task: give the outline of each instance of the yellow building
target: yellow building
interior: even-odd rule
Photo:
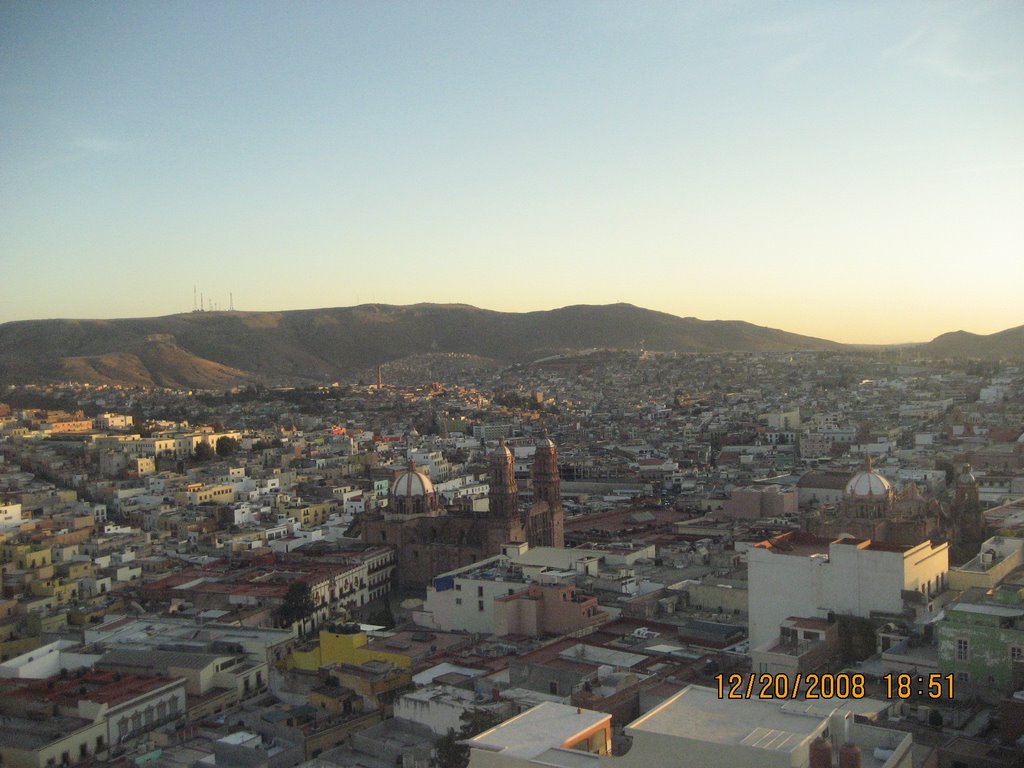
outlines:
[[[359,666],[348,664],[328,666],[325,670],[328,680],[335,680],[341,688],[354,692],[365,706],[375,709],[390,707],[397,697],[412,686],[412,672],[410,668],[399,668],[381,661],[371,661]]]
[[[325,502],[324,503],[289,506],[284,509],[284,513],[289,517],[294,518],[299,525],[304,528],[309,528],[323,525],[329,517],[331,509],[329,503]]]
[[[72,420],[53,422],[49,424],[49,431],[54,434],[84,432],[89,431],[93,429],[93,419],[76,419]]]
[[[325,666],[349,664],[358,666],[370,661],[382,661],[403,668],[410,668],[413,660],[407,655],[369,649],[367,635],[353,625],[349,627],[339,627],[334,630],[324,629],[320,631],[318,643],[294,650],[285,663],[288,669],[299,669],[307,671],[316,671]]]
[[[959,591],[975,588],[991,590],[1013,571],[1024,564],[1024,539],[996,536],[982,543],[978,555],[963,565],[950,569],[948,575],[949,585],[952,590]]]
[[[43,639],[38,636],[20,637],[14,632],[6,639],[0,639],[0,664],[1,663],[34,650],[43,645]],[[0,638],[7,634],[7,627],[3,625],[0,629]]]
[[[56,606],[63,606],[78,599],[78,583],[74,581],[66,581],[60,578],[54,578],[45,580],[35,580],[29,585],[32,595],[52,597]]]
[[[17,570],[32,570],[52,565],[52,551],[50,547],[34,548],[31,544],[4,543],[0,555],[5,562],[13,562]]]
[[[58,573],[63,577],[73,581],[94,576],[95,572],[95,565],[90,561],[71,561],[58,566]]]
[[[234,490],[232,486],[228,485],[208,485],[194,484],[200,487],[190,486],[186,496],[187,502],[191,505],[214,504],[222,505],[231,503],[234,499]]]
[[[51,768],[58,765],[65,766],[75,765],[99,754],[106,756],[107,723],[102,719],[91,722],[86,718],[32,712],[33,717],[4,716],[5,725],[0,730],[0,762],[7,768]]]

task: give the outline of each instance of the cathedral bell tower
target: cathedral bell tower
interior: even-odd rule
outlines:
[[[490,474],[489,506],[490,518],[516,525],[520,524],[520,516],[518,506],[518,494],[513,453],[502,439],[497,447],[489,454]]]
[[[560,480],[557,447],[545,432],[543,437],[537,444],[532,469],[532,485],[534,504],[529,513],[528,528],[528,540],[531,546],[545,546],[564,547],[564,511],[561,505]]]
[[[985,520],[979,498],[979,489],[977,480],[973,474],[970,464],[965,464],[955,481],[954,489],[953,512],[955,516],[958,536],[958,543],[979,543],[984,539],[985,529]]]
[[[545,431],[544,436],[537,444],[533,467],[533,494],[535,502],[546,502],[553,507],[560,505],[560,477],[559,473],[557,448],[554,442],[550,439]]]

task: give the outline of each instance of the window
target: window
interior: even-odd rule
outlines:
[[[1024,647],[1020,646],[1009,646],[1009,654],[1011,662],[1020,662],[1024,661]]]
[[[457,591],[461,591],[462,589],[462,585],[458,583],[456,583],[455,586],[455,590]]]
[[[482,586],[477,586],[477,591],[478,597],[482,597],[484,593],[483,588]]]
[[[462,598],[456,598],[455,600],[455,604],[457,605],[461,605],[462,603]]]
[[[557,681],[550,681],[549,684],[549,692],[554,695],[558,695],[558,685]]]
[[[956,641],[956,660],[961,661],[970,661],[970,647],[968,639],[958,638]]]
[[[478,611],[483,611],[484,609],[484,601],[479,599],[478,604]]]

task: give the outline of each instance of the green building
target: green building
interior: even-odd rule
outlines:
[[[942,674],[954,673],[956,682],[955,691],[957,698],[976,694],[986,698],[1000,698],[1024,686],[1024,584],[1013,583],[1014,579],[1009,579],[993,590],[970,589],[958,601],[946,606],[944,618],[937,625],[939,668]]]

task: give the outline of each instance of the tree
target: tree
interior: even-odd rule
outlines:
[[[289,626],[297,622],[302,622],[314,614],[316,608],[309,585],[301,580],[290,585],[282,600],[282,604],[275,610],[275,619],[283,626]]]
[[[876,638],[874,626],[871,620],[867,618],[848,615],[841,615],[837,617],[841,657],[844,662],[849,663],[862,661],[876,652]]]
[[[227,457],[236,453],[240,445],[239,441],[230,437],[225,436],[218,439],[216,446],[216,452],[219,457]]]
[[[386,603],[370,614],[367,620],[368,623],[381,626],[388,628],[393,628],[396,622],[389,603]]]
[[[952,485],[956,476],[956,469],[951,461],[943,459],[939,459],[935,461],[935,470],[942,470],[945,474],[945,485],[948,487]]]
[[[457,743],[458,737],[454,729],[449,728],[447,734],[435,741],[436,757],[439,768],[464,768],[468,765],[469,749]]]
[[[463,712],[459,719],[464,723],[458,734],[451,728],[447,734],[439,739],[435,743],[439,768],[467,768],[469,760],[469,748],[457,742],[471,738],[493,727],[501,722],[502,718],[494,712],[483,709],[473,709]]]
[[[215,454],[214,450],[207,442],[201,442],[196,445],[193,455],[194,461],[203,462],[210,460]]]

